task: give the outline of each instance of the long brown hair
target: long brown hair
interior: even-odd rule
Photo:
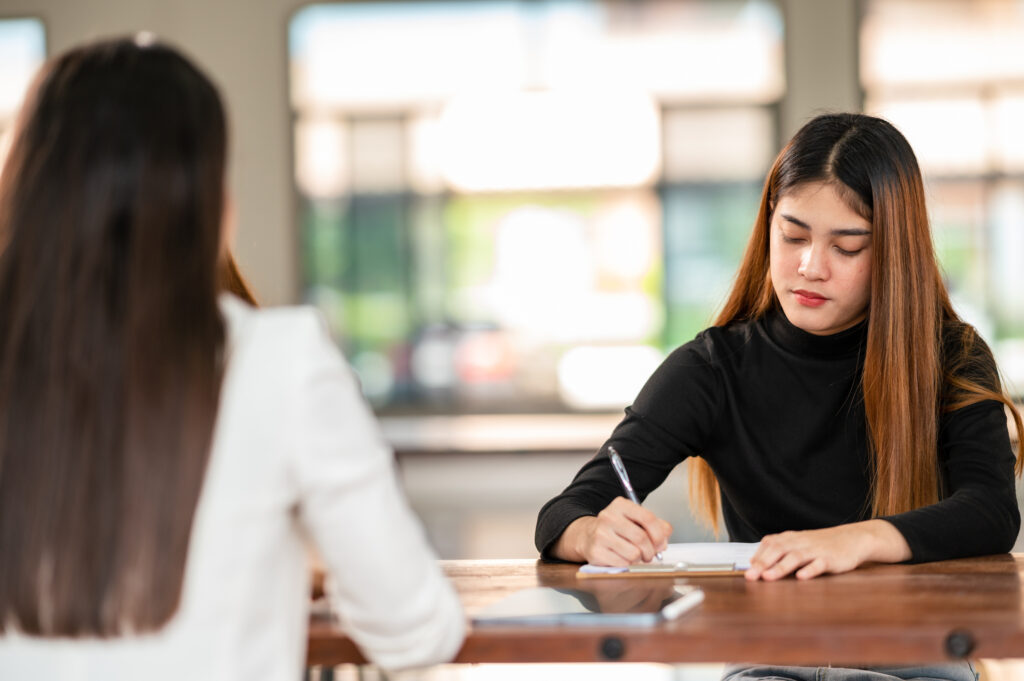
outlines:
[[[76,48],[50,61],[39,75],[21,113],[0,186],[0,557],[0,628],[11,625],[26,633],[51,636],[106,635],[159,629],[178,608],[192,521],[207,463],[222,373],[224,326],[216,301],[227,137],[224,109],[212,83],[175,50],[149,41],[121,39]]]
[[[258,302],[250,284],[241,272],[234,257],[229,251],[222,256],[218,271],[218,286],[219,290],[230,293],[253,306],[258,306]]]
[[[969,366],[972,348],[983,343],[973,328],[960,320],[952,307],[934,254],[921,175],[914,153],[902,134],[885,120],[861,114],[825,114],[808,122],[779,154],[766,179],[755,224],[730,295],[714,323],[717,327],[760,317],[778,304],[771,280],[769,264],[769,232],[773,209],[784,194],[805,182],[831,182],[850,207],[872,223],[872,275],[862,387],[872,465],[870,510],[873,517],[895,514],[937,502],[939,491],[937,448],[939,414],[987,399],[1004,403],[1022,434],[1021,416],[994,376],[981,376]],[[695,514],[718,531],[719,486],[709,465],[701,458],[690,459],[690,505]],[[1015,472],[1020,475],[1024,461],[1024,441],[1019,441]]]

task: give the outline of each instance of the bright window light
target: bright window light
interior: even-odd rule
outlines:
[[[617,11],[609,8],[604,16],[597,3],[565,3],[564,7],[552,9],[546,32],[542,82],[547,87],[610,86],[625,85],[646,90],[659,98],[675,101],[715,99],[770,102],[781,95],[784,89],[782,22],[776,5],[758,0],[740,3],[648,2],[642,11],[637,9],[623,27],[611,27]]]
[[[350,145],[345,127],[330,119],[303,119],[296,124],[295,135],[297,149],[296,158],[296,181],[301,191],[312,198],[329,198],[347,193],[349,188],[348,165],[344,161],[348,156],[348,149]]]
[[[660,167],[660,134],[658,110],[649,96],[639,91],[569,91],[480,93],[451,99],[440,118],[440,165],[443,176],[455,190],[468,192],[593,187],[638,186],[652,182]]]
[[[564,354],[558,366],[558,378],[560,394],[566,403],[577,409],[609,409],[622,408],[630,403],[651,374],[661,362],[662,356],[658,350],[648,346],[580,346],[571,349]]]
[[[45,36],[42,23],[35,19],[0,20],[0,63],[3,67],[0,71],[0,122],[11,119],[17,110],[33,76],[45,58]]]
[[[1003,96],[995,102],[993,107],[994,133],[993,147],[1001,170],[1007,172],[1024,173],[1024,119],[1024,94],[1016,94]]]
[[[919,160],[923,171],[937,175],[953,175],[984,172],[989,163],[989,151],[986,134],[987,126],[986,110],[981,101],[973,98],[945,98],[924,100],[868,101],[866,111],[890,120],[906,136]]]
[[[372,2],[314,5],[300,11],[290,25],[290,48],[292,55],[292,99],[298,105],[368,110],[440,101],[467,90],[626,86],[646,90],[659,98],[771,102],[784,91],[782,17],[771,0],[695,2],[652,0],[643,3],[551,2],[539,3],[492,0],[488,2]]]
[[[526,58],[518,2],[491,2],[477,3],[440,2],[370,3],[335,5],[314,5],[299,11],[290,26],[290,48],[292,55],[292,101],[299,106],[310,106],[374,110],[442,100],[465,89],[478,87],[516,89],[525,86]]]
[[[748,108],[682,110],[674,109],[665,113],[663,120],[663,132],[667,142],[663,165],[665,176],[674,181],[746,180],[763,177],[777,151],[774,142],[772,117],[763,109]]]
[[[885,0],[870,2],[861,33],[861,77],[867,87],[877,89],[935,84],[962,84],[973,86],[980,82],[1020,78],[1024,71],[1024,23],[1019,2],[1003,0],[974,0],[967,2],[956,0]]]
[[[45,35],[42,22],[35,19],[1,19],[0,24],[0,71],[0,170],[2,168],[10,142],[11,126],[32,79],[45,58]]]

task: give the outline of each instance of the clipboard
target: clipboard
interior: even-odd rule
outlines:
[[[752,557],[758,549],[758,543],[715,542],[685,542],[683,543],[670,543],[665,550],[663,560],[657,563],[637,564],[625,567],[607,567],[588,564],[581,567],[577,573],[579,579],[660,577],[674,578],[742,575],[749,566]]]
[[[680,562],[672,563],[637,564],[624,567],[611,567],[595,566],[588,564],[581,566],[576,575],[578,579],[623,578],[672,578],[722,576],[735,576],[744,574],[744,569],[738,568],[735,563],[695,563]]]

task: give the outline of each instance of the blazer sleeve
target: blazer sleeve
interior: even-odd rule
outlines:
[[[299,500],[298,515],[319,550],[329,572],[329,595],[346,631],[371,661],[389,670],[449,661],[457,653],[465,634],[465,621],[458,595],[443,574],[421,526],[407,502],[397,479],[392,451],[384,441],[350,371],[318,315],[309,310],[295,349],[303,365],[293,413],[297,419],[292,469]]]

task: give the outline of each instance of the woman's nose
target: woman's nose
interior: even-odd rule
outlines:
[[[800,275],[808,279],[815,280],[825,279],[828,275],[828,270],[823,249],[812,246],[809,246],[802,251],[800,265],[797,271]]]

